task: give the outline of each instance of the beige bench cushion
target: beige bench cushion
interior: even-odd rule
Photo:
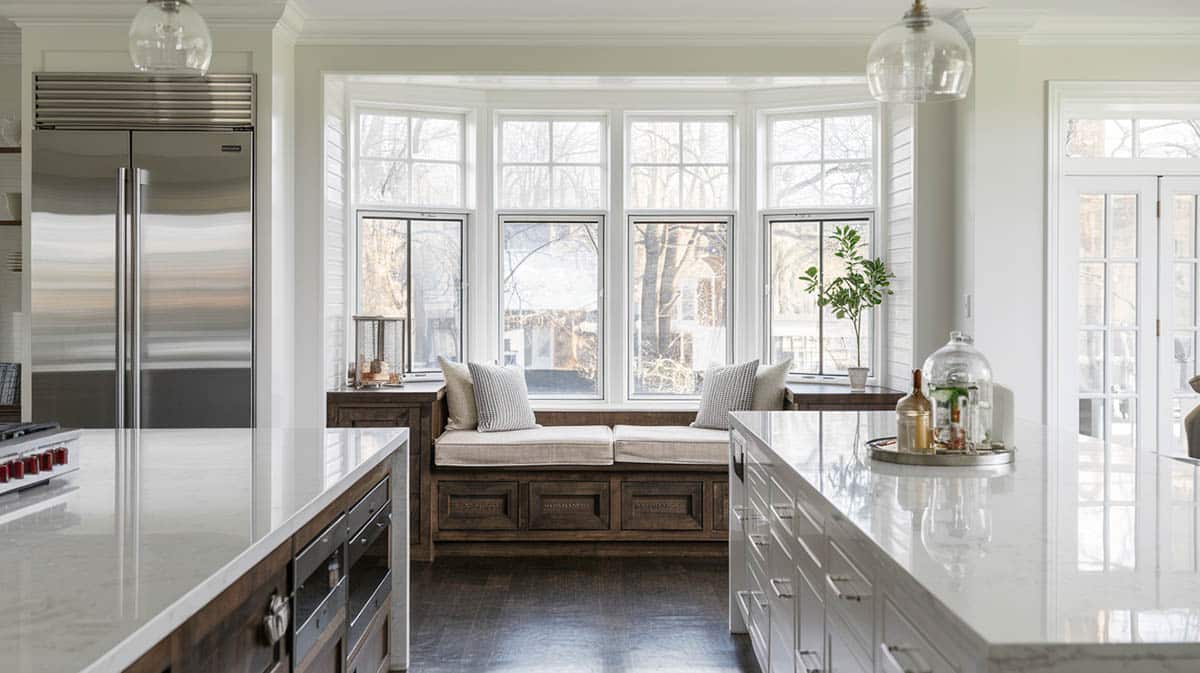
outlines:
[[[613,428],[615,461],[619,463],[700,464],[726,464],[729,458],[728,453],[729,431],[681,426],[640,426],[618,425]]]
[[[483,433],[471,430],[447,431],[438,438],[435,449],[435,463],[440,466],[477,467],[580,465],[609,465],[613,464],[612,430],[605,426],[548,426],[519,430]]]

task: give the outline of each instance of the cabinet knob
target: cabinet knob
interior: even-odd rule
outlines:
[[[289,623],[289,602],[287,597],[276,594],[272,594],[268,608],[263,620],[263,632],[268,645],[274,646],[286,635]]]

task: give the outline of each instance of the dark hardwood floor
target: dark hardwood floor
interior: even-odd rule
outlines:
[[[686,558],[468,558],[445,557],[433,563],[412,564],[411,654],[411,673],[523,672],[536,673],[618,673],[631,672],[678,673],[759,673],[747,636],[729,634],[727,624],[726,559]]]

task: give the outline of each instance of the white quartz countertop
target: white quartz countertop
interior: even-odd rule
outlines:
[[[81,469],[43,486],[0,498],[0,669],[7,673],[68,673],[122,670],[282,543],[352,484],[407,443],[407,429],[272,430],[260,429],[202,429],[194,430],[85,430],[79,446]]]
[[[895,434],[894,412],[738,412],[734,426],[757,438],[777,462],[794,471],[875,544],[881,561],[905,572],[988,645],[1053,644],[1106,645],[1116,643],[1200,643],[1200,467],[1148,451],[1017,423],[1010,443],[1018,448],[1015,464],[1005,468],[937,468],[902,466],[871,461],[861,444],[868,439]]]

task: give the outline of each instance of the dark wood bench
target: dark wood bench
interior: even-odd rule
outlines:
[[[435,554],[452,555],[654,554],[675,555],[724,555],[728,509],[727,466],[621,463],[606,466],[520,467],[438,467],[434,460],[435,441],[444,430],[447,414],[443,384],[414,382],[402,388],[373,391],[336,390],[327,395],[327,426],[332,427],[398,426],[410,428],[411,553],[414,560],[432,560]],[[791,384],[784,404],[786,410],[892,409],[901,394],[883,388],[851,394],[844,387]],[[637,425],[684,426],[694,420],[695,411],[631,410],[550,410],[536,412],[537,423],[548,426],[577,425]]]

